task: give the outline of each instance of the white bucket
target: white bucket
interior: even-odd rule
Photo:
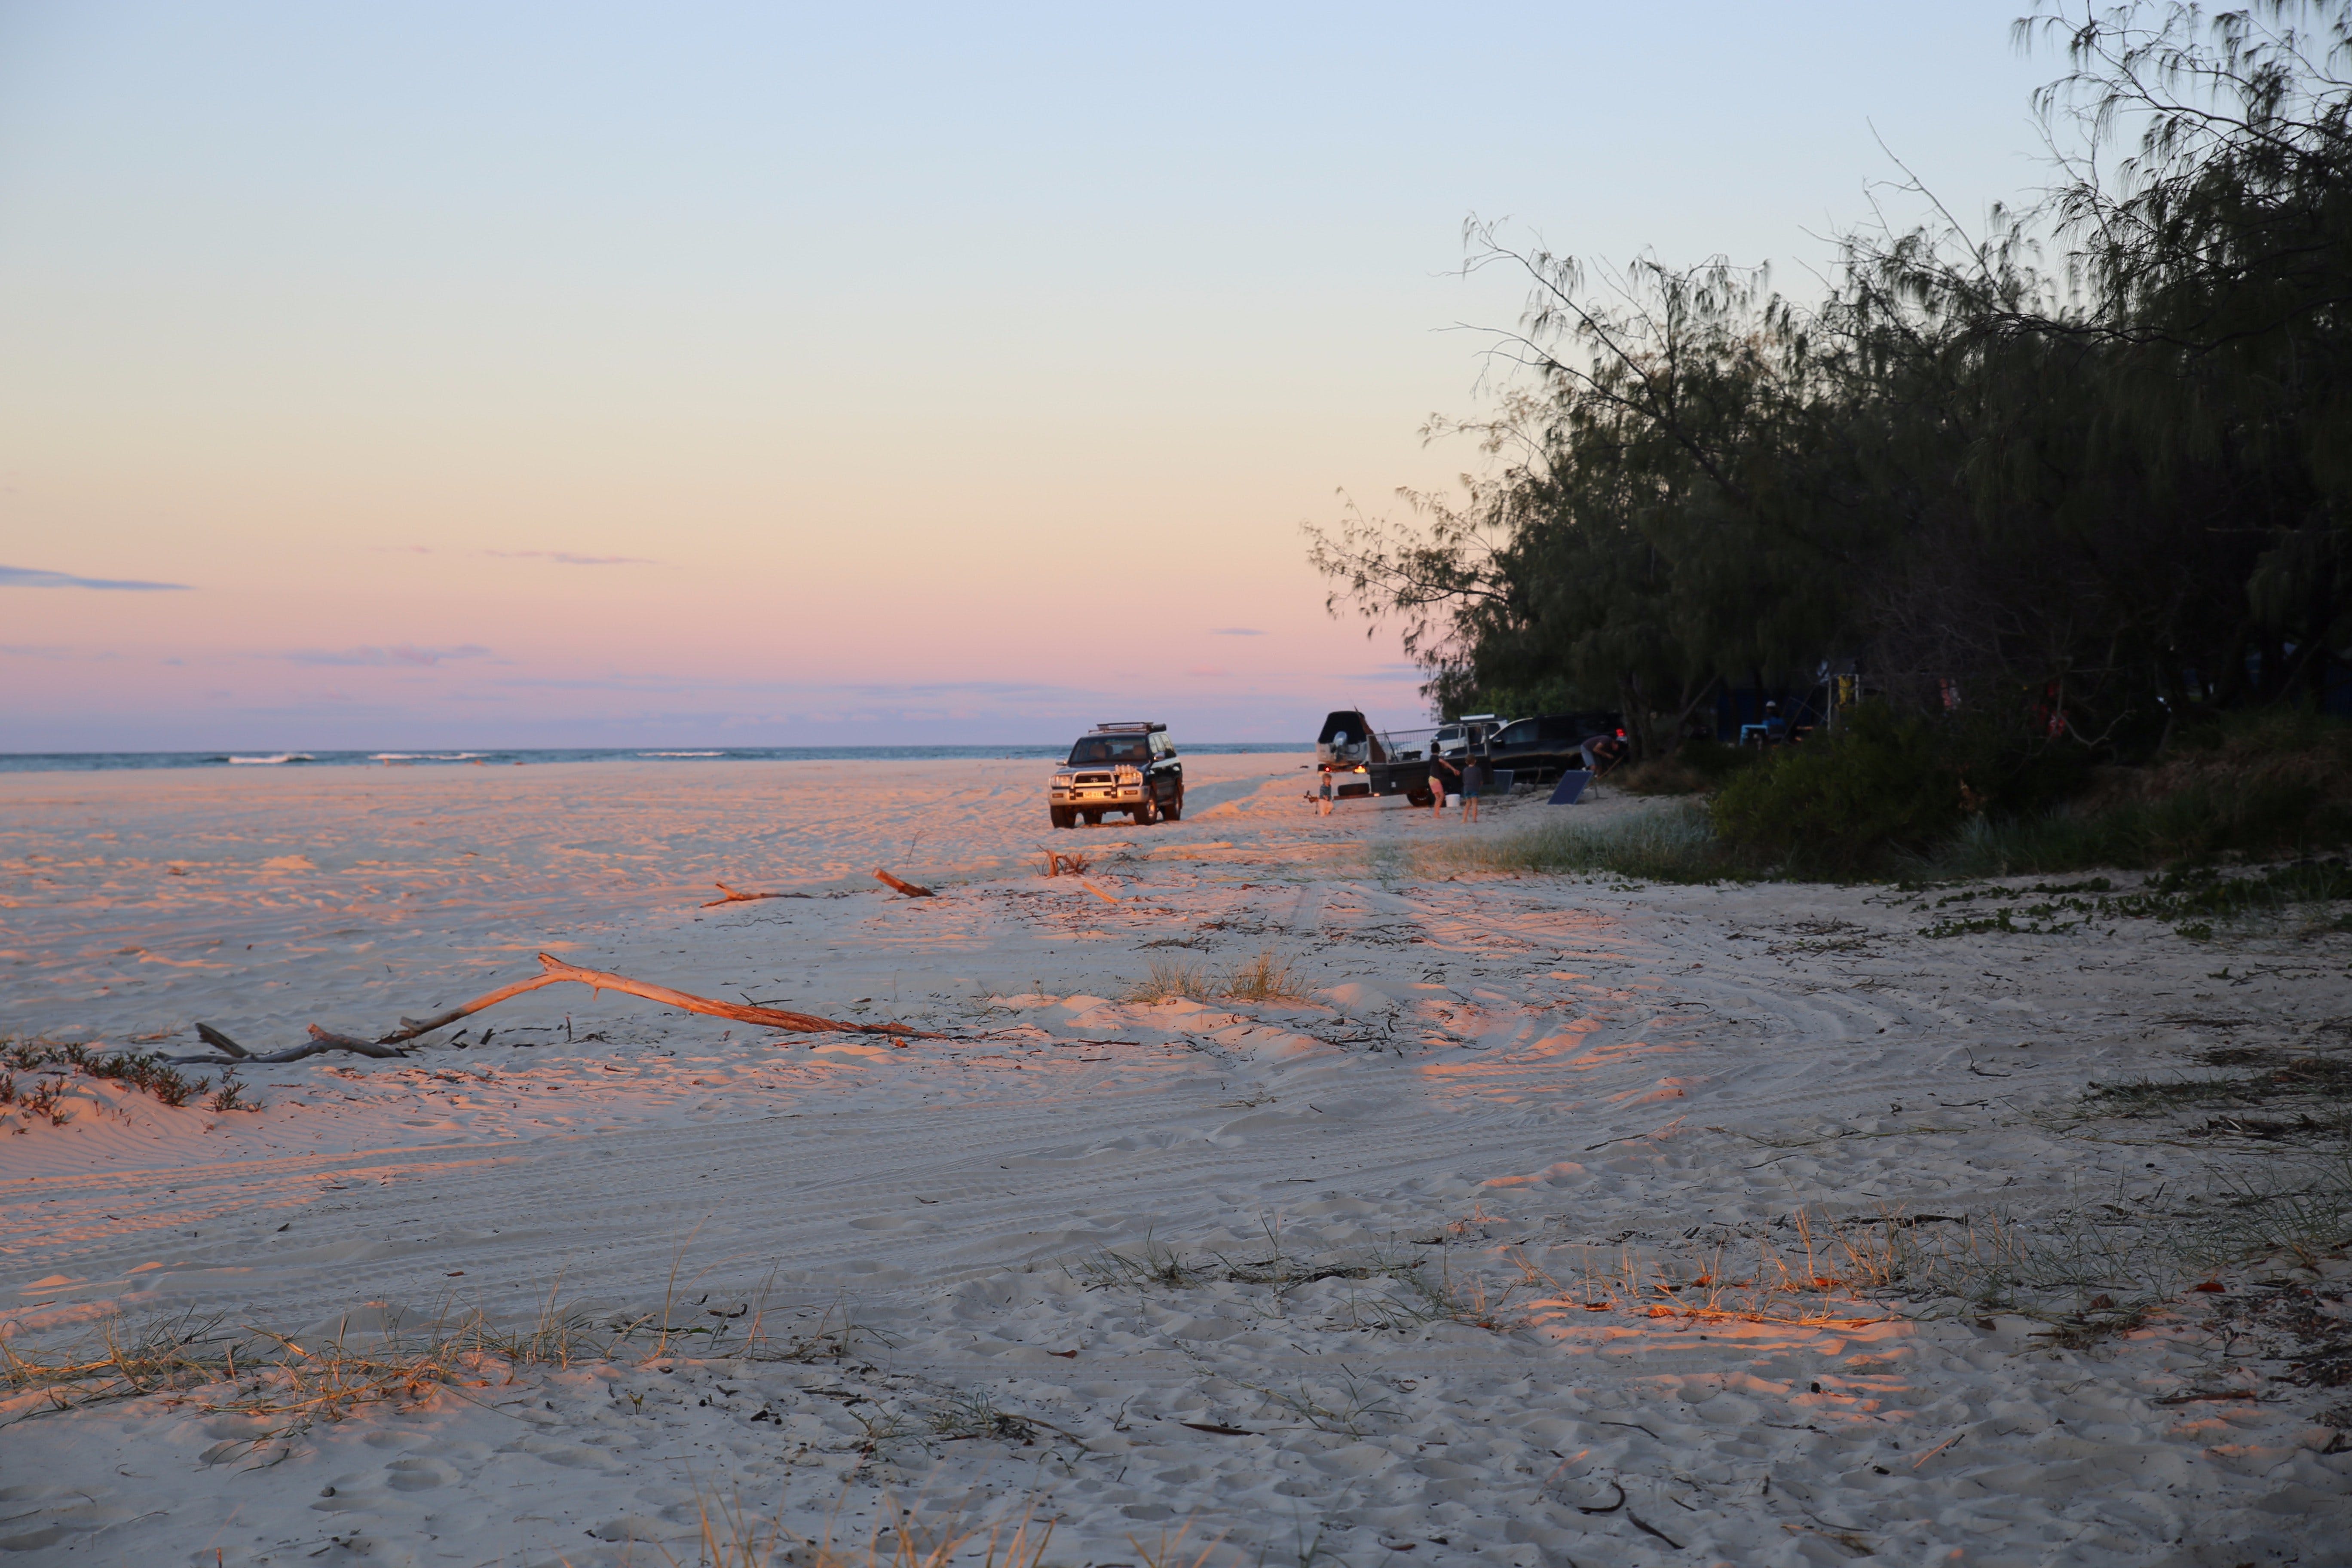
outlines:
[[[1450,808],[1461,806],[1463,797],[1457,793],[1449,793],[1445,797],[1445,805]]]

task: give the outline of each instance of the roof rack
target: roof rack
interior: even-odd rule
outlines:
[[[1164,722],[1132,721],[1129,721],[1099,722],[1096,725],[1093,733],[1146,733],[1165,731],[1167,727]]]

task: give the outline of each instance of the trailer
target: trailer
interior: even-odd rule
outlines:
[[[1434,803],[1429,781],[1433,757],[1443,755],[1458,764],[1484,755],[1489,740],[1506,722],[1493,714],[1468,715],[1436,726],[1399,730],[1378,730],[1360,710],[1348,710],[1328,713],[1316,743],[1318,773],[1332,775],[1339,799],[1402,795],[1413,805],[1425,807]]]

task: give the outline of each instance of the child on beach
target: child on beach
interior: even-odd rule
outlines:
[[[1461,794],[1463,805],[1463,819],[1465,824],[1476,822],[1478,816],[1478,806],[1485,764],[1483,760],[1465,755],[1461,767]]]

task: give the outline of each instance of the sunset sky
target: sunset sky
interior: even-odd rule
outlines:
[[[1833,228],[1867,216],[1870,181],[1898,177],[1876,134],[1967,218],[2042,180],[2025,98],[2060,62],[2012,47],[2004,3],[1130,7],[0,3],[0,750],[1058,742],[1095,719],[1158,716],[1193,740],[1297,740],[1343,702],[1406,723],[1422,707],[1392,634],[1328,617],[1299,528],[1476,465],[1474,448],[1421,444],[1429,414],[1475,415],[1495,391],[1470,324],[1510,325],[1524,289],[1505,275],[1458,276],[1470,214],[1580,255],[1771,260],[1780,288],[1810,298]]]

